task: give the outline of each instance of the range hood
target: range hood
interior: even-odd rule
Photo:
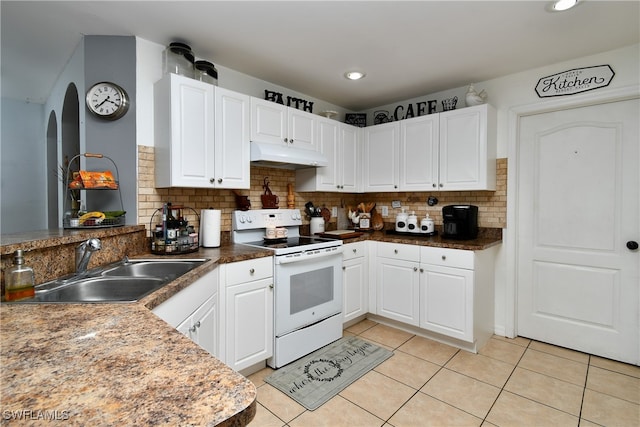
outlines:
[[[262,166],[285,169],[296,169],[328,166],[328,159],[322,154],[316,151],[297,148],[294,147],[256,141],[251,141],[250,146],[250,157],[252,164]]]

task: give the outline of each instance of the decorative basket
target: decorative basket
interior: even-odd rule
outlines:
[[[186,233],[182,228],[176,237],[169,239],[165,233],[166,225],[162,220],[163,207],[155,211],[150,220],[149,229],[151,245],[151,253],[161,255],[174,255],[194,252],[199,250],[199,240],[198,231],[192,226],[185,225]],[[192,208],[178,205],[173,205],[171,210],[181,212],[187,209],[193,212],[198,220],[198,225],[200,222],[200,218],[196,210]],[[157,235],[153,226],[156,214],[160,215],[161,223],[163,223],[163,229],[160,235]]]
[[[446,99],[442,101],[443,111],[447,111],[454,110],[456,106],[458,99],[456,95],[452,98]]]

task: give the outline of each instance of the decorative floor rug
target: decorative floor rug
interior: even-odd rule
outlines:
[[[266,382],[277,388],[308,409],[315,410],[330,399],[366,373],[393,355],[393,352],[355,337],[343,338],[277,370],[265,379]]]

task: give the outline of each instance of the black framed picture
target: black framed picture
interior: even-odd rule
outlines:
[[[345,116],[345,123],[359,127],[366,127],[366,121],[367,117],[366,113],[347,113]]]

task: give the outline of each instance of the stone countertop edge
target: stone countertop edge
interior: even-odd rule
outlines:
[[[487,249],[502,243],[502,229],[482,229],[477,239],[465,240],[444,239],[440,234],[428,237],[419,235],[413,236],[406,234],[402,235],[388,234],[383,231],[371,231],[365,232],[360,236],[352,238],[343,239],[343,243],[346,244],[361,241],[367,241],[371,240],[375,241],[384,242],[406,244],[443,248],[475,251]]]

